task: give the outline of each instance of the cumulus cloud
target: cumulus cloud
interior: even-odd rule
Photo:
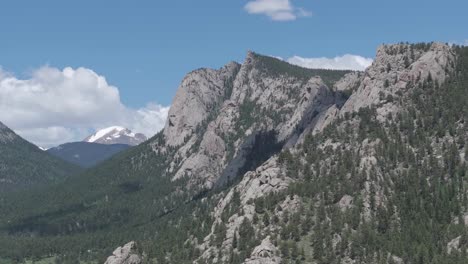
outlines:
[[[249,1],[244,7],[246,11],[250,14],[258,14],[267,16],[271,19],[275,21],[288,21],[295,20],[299,17],[303,17],[310,16],[312,13],[302,8],[295,8],[289,0],[255,0],[253,1]]]
[[[334,58],[328,58],[324,57],[316,58],[305,58],[297,56],[294,56],[286,60],[288,62],[292,64],[307,68],[323,69],[342,70],[353,70],[362,71],[366,69],[373,61],[373,59],[360,56],[356,55],[347,54],[342,56],[338,56]]]
[[[62,70],[47,66],[34,70],[30,78],[20,79],[0,69],[0,121],[12,128],[20,135],[34,143],[43,147],[50,147],[61,143],[81,140],[89,134],[100,128],[113,125],[119,125],[144,134],[151,137],[163,127],[169,108],[155,103],[150,103],[146,106],[139,109],[133,109],[126,106],[121,102],[118,88],[107,83],[104,77],[87,68],[80,68],[74,69],[67,67]]]

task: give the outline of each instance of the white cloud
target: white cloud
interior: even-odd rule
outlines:
[[[342,56],[338,56],[334,58],[328,58],[324,57],[316,58],[305,58],[297,56],[294,56],[288,59],[287,58],[287,62],[296,65],[307,68],[323,69],[344,70],[355,70],[362,71],[372,64],[373,59],[360,56],[356,55],[347,54]]]
[[[96,129],[113,125],[119,125],[141,133],[151,136],[158,132],[163,126],[168,112],[168,108],[152,102],[140,109],[133,109],[126,106],[121,102],[118,88],[107,83],[106,79],[89,69],[83,68],[73,69],[68,67],[62,70],[48,66],[44,66],[34,71],[29,79],[20,79],[0,69],[0,121],[12,128],[20,135],[34,143],[43,147],[50,147],[61,143],[81,140]]]
[[[158,104],[154,103],[150,103],[145,107],[132,112],[129,116],[130,118],[128,127],[137,132],[143,133],[148,136],[152,136],[164,126],[169,110],[169,106],[162,106]]]
[[[50,126],[52,127],[20,129],[15,129],[15,132],[24,138],[33,143],[39,146],[46,148],[59,145],[59,144],[67,142],[79,141],[91,133],[87,129],[79,128],[69,128],[58,126]]]
[[[302,8],[297,8],[293,6],[289,0],[255,0],[247,3],[244,8],[250,14],[259,14],[266,15],[275,21],[289,21],[297,19],[298,17],[302,17],[311,16],[311,12],[308,11]]]

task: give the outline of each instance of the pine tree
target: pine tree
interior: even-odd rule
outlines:
[[[263,217],[263,223],[265,227],[268,227],[270,224],[270,218],[268,213],[265,213]]]

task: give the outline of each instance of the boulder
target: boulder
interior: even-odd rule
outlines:
[[[141,264],[142,262],[142,258],[136,251],[136,242],[132,241],[114,250],[113,255],[108,257],[105,263],[106,264]]]
[[[278,249],[274,246],[270,240],[270,237],[268,237],[263,240],[261,244],[254,249],[250,257],[251,258],[246,259],[244,263],[245,264],[277,264],[281,263],[281,257],[278,256]]]

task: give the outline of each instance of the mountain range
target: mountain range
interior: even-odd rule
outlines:
[[[231,62],[219,69],[197,69],[187,74],[179,86],[163,130],[148,140],[65,180],[42,187],[7,194],[0,201],[0,256],[7,261],[40,260],[44,262],[121,264],[129,263],[247,263],[467,263],[468,243],[468,165],[468,48],[440,43],[379,45],[373,64],[363,72],[305,69],[271,57],[249,52],[242,64]],[[12,132],[6,128],[0,141],[11,142]]]
[[[88,168],[94,166],[99,163],[110,158],[116,154],[131,147],[142,143],[147,140],[146,136],[140,133],[134,133],[130,130],[119,126],[113,126],[107,128],[101,129],[92,135],[88,136],[81,142],[76,142],[66,143],[59,146],[48,149],[47,152],[56,157],[84,168]]]
[[[48,149],[47,152],[56,157],[84,168],[89,168],[101,162],[110,158],[118,153],[127,149],[131,147],[130,145],[120,144],[105,144],[82,142],[73,142],[60,145],[60,146]]]

